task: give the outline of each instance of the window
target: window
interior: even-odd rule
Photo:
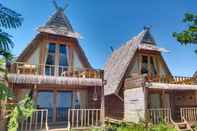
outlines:
[[[152,76],[156,76],[157,75],[157,71],[156,64],[152,56],[150,58],[150,66],[151,72],[150,72]]]
[[[142,55],[141,60],[142,61],[141,68],[141,74],[148,74],[152,76],[156,76],[158,73],[158,68],[156,63],[156,59],[152,56],[148,56]]]
[[[142,56],[142,61],[141,74],[148,74],[148,56]]]
[[[50,75],[52,76],[57,74],[61,75],[63,71],[66,71],[68,67],[67,50],[67,49],[66,45],[60,44],[62,45],[58,44],[50,43],[48,44],[48,48],[47,55],[45,64],[45,73],[46,75]]]
[[[55,65],[54,67],[55,63],[55,59],[56,49],[56,45],[52,43],[51,42],[48,46],[48,50],[46,62],[45,69],[45,74],[48,75],[54,75],[55,71]]]
[[[59,74],[60,76],[62,72],[66,70],[67,70],[68,66],[67,54],[67,50],[66,45],[59,45]]]

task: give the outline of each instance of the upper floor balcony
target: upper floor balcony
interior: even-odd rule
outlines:
[[[88,68],[83,68],[83,69],[71,67],[61,66],[53,65],[41,64],[35,65],[22,62],[17,62],[13,63],[10,70],[9,69],[9,73],[21,74],[32,75],[44,75],[49,76],[66,77],[73,77],[90,78],[101,78],[101,70],[92,69]]]
[[[194,87],[195,88],[197,88],[197,77],[193,77],[175,76],[165,75],[161,76],[157,75],[155,76],[147,75],[143,75],[133,74],[132,76],[125,79],[124,86],[126,88],[133,88],[145,86],[145,84],[150,83],[150,85],[148,84],[148,86],[153,87],[172,88],[171,89],[181,88],[185,88],[185,87],[189,89],[190,87],[190,89]],[[165,85],[168,84],[168,86]]]
[[[22,62],[16,62],[10,65],[12,66],[10,67],[8,73],[9,71],[8,77],[9,81],[16,83],[40,83],[49,84],[47,83],[54,84],[62,84],[66,85],[66,84],[70,85],[79,84],[77,85],[92,86],[100,86],[102,85],[103,71],[101,70],[99,70],[87,68],[79,69],[81,68],[68,67],[62,66],[41,64],[35,65]]]
[[[193,77],[179,76],[174,76],[166,75],[160,76],[156,75],[158,76],[153,76],[147,75],[146,77],[145,75],[145,80],[148,82],[162,83],[173,84],[184,84],[188,85],[197,84],[197,77]]]

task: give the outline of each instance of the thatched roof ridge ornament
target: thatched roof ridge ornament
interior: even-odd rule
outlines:
[[[53,3],[55,7],[57,10],[60,9],[65,10],[68,6],[67,2],[66,1],[66,0],[65,1],[65,4],[63,8],[59,6],[58,5],[56,1],[57,0],[53,0]]]
[[[56,9],[55,13],[51,16],[45,25],[38,28],[38,31],[41,32],[57,35],[65,36],[75,38],[80,38],[80,34],[79,33],[74,31],[72,25],[71,25],[69,20],[65,14],[64,12],[65,10],[68,6],[67,2],[64,7],[58,6],[57,2],[54,0],[53,1],[53,3]]]

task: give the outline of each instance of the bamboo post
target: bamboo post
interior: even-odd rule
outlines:
[[[41,111],[41,119],[40,123],[41,121],[40,128],[41,130],[43,126],[42,127],[43,123],[43,115],[44,111]]]
[[[105,123],[105,105],[104,98],[105,100],[104,93],[104,83],[105,85],[104,80],[104,71],[102,70],[100,71],[101,75],[100,75],[102,79],[101,93],[101,110],[100,115],[101,123],[101,127],[103,127],[104,129]]]
[[[46,129],[48,131],[48,110],[46,110],[46,119],[45,123]]]
[[[68,131],[70,131],[71,127],[70,117],[71,115],[71,109],[68,109],[68,127],[67,125]]]

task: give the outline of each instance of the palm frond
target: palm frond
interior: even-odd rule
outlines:
[[[7,33],[5,32],[0,29],[0,54],[4,53],[8,51],[12,48],[13,48],[14,44],[12,40],[10,38],[12,37]]]
[[[0,5],[0,27],[7,28],[16,28],[20,26],[21,26],[23,19],[21,15],[10,9],[5,7],[1,4]]]
[[[5,84],[0,82],[0,100],[3,100],[8,99],[13,97],[13,94],[12,93],[9,89]]]

